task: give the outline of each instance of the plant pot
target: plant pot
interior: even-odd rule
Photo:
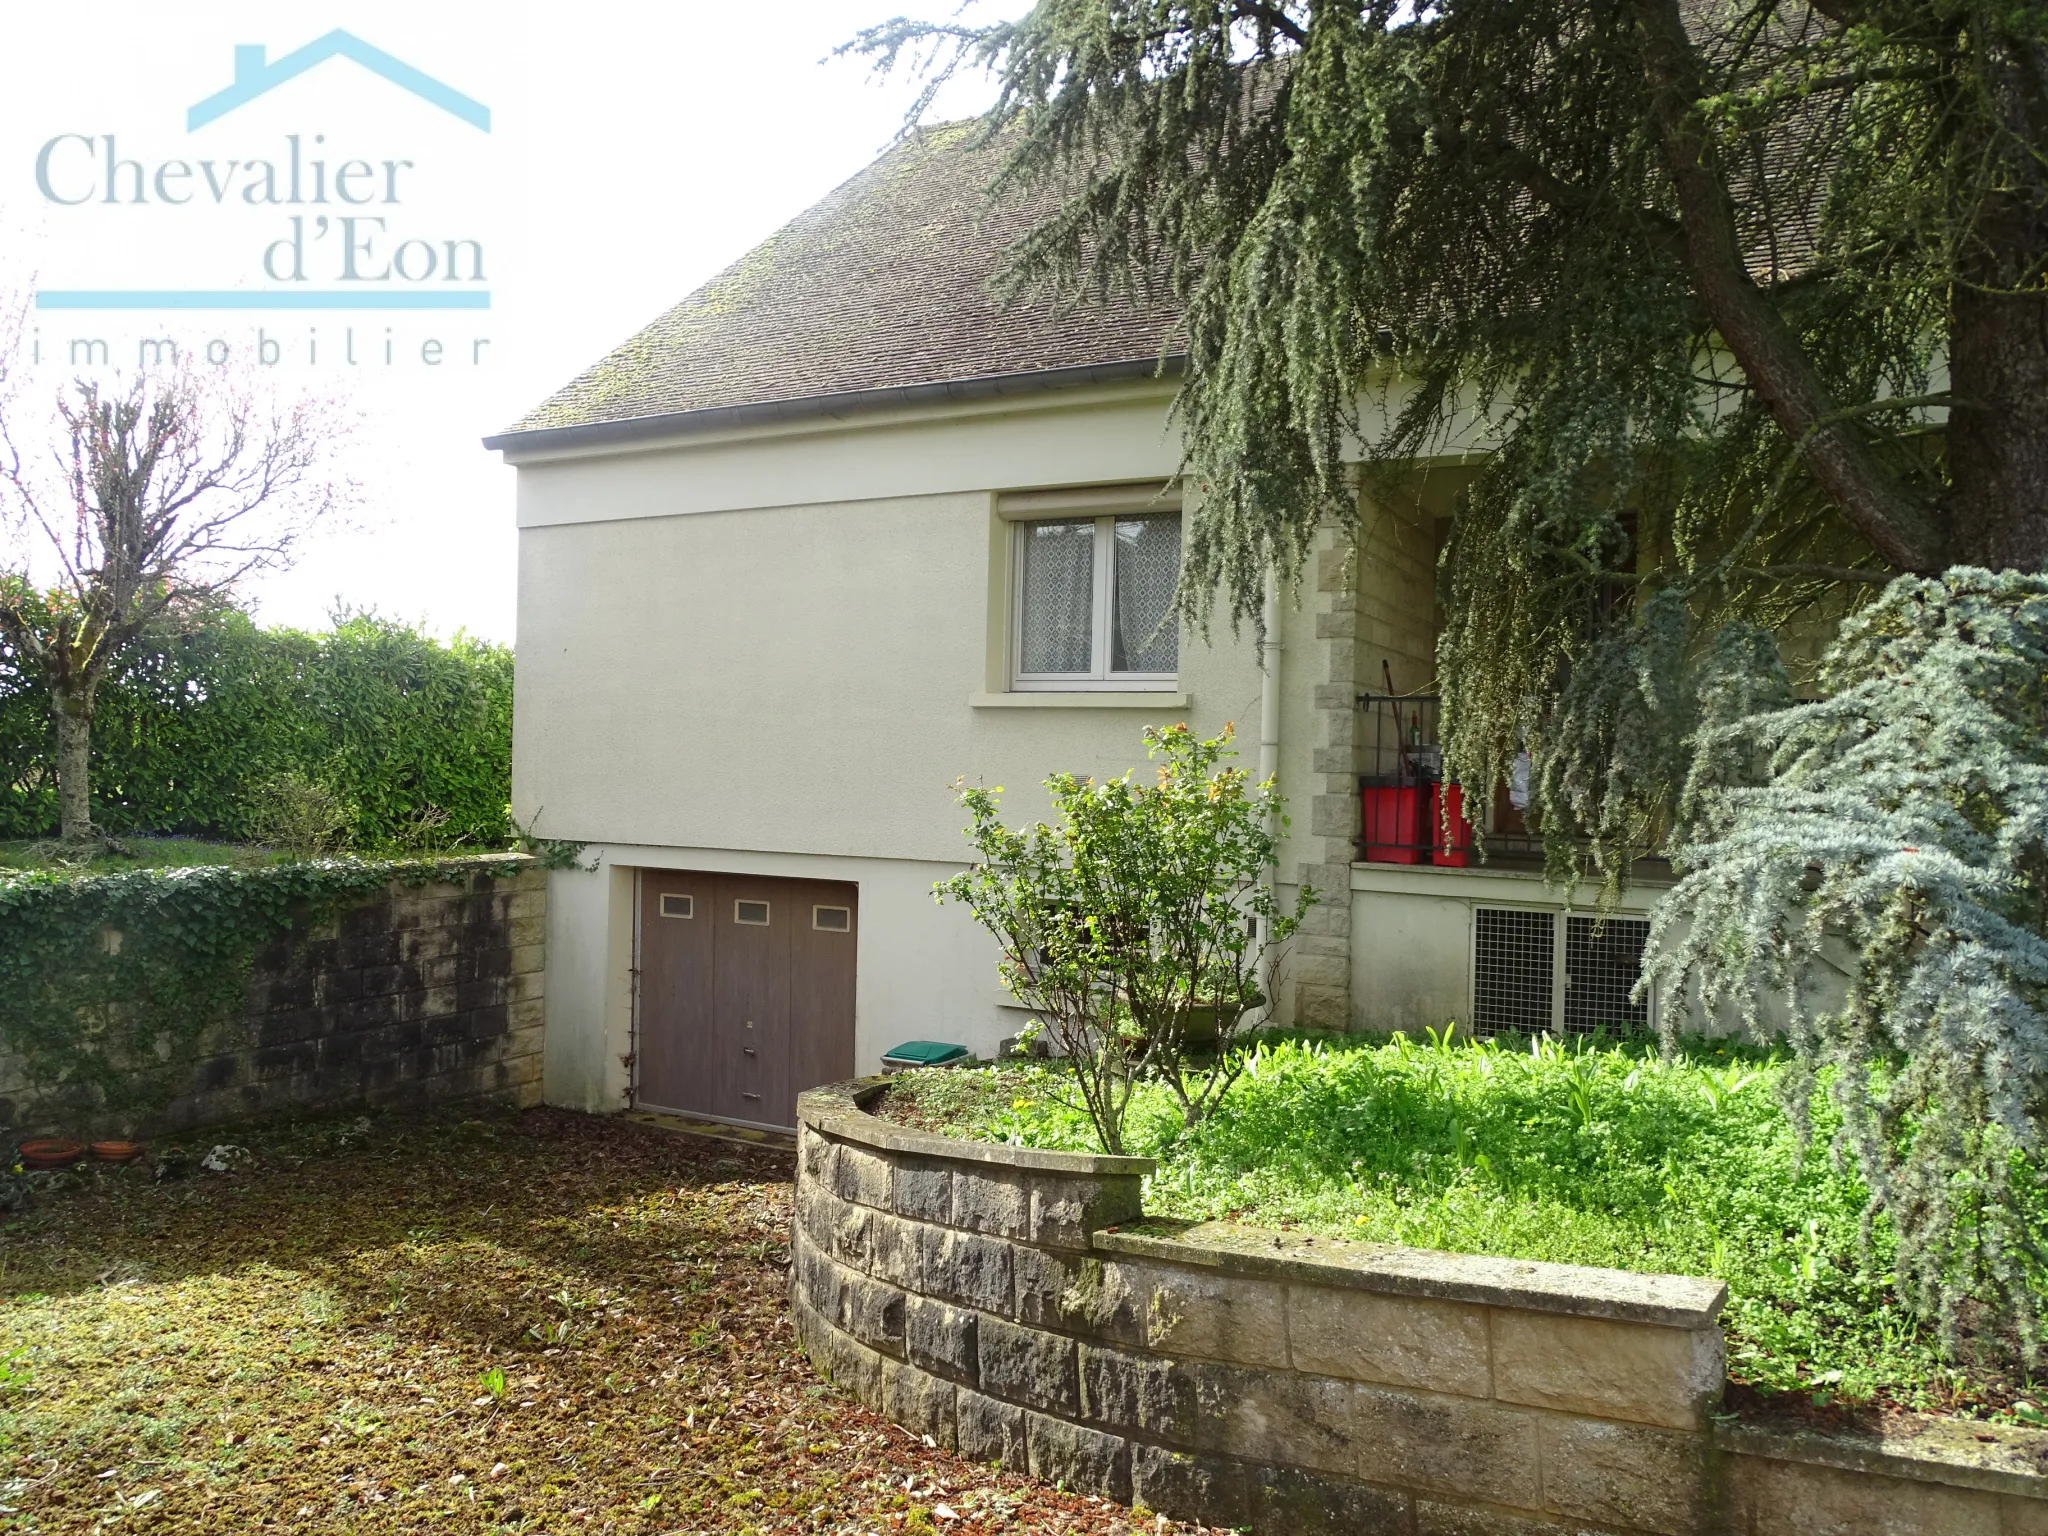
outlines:
[[[39,1139],[22,1142],[18,1149],[23,1164],[30,1169],[50,1169],[68,1166],[83,1159],[87,1149],[83,1143],[59,1139]]]
[[[1198,1004],[1189,1009],[1182,1021],[1182,1034],[1184,1042],[1190,1046],[1214,1046],[1221,1034],[1226,1016],[1233,1025],[1243,1010],[1232,1005]]]
[[[116,1164],[126,1164],[134,1162],[142,1156],[145,1149],[144,1143],[122,1140],[103,1140],[92,1142],[90,1149],[93,1157],[101,1161]]]
[[[1230,1003],[1197,1003],[1191,1006],[1181,1020],[1181,1042],[1184,1049],[1199,1051],[1215,1049],[1227,1024],[1233,1027],[1246,1009],[1263,1005],[1263,997],[1254,997],[1242,1005]],[[1148,1053],[1155,1033],[1142,1018],[1139,1023],[1146,1028],[1137,1050],[1140,1056]]]

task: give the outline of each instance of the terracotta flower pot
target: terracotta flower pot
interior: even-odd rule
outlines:
[[[59,1139],[39,1139],[20,1143],[19,1154],[24,1165],[31,1169],[48,1169],[66,1166],[81,1161],[87,1152],[83,1143]]]
[[[124,1140],[104,1140],[92,1142],[90,1150],[94,1158],[104,1162],[120,1164],[132,1163],[141,1157],[145,1149],[143,1143]]]

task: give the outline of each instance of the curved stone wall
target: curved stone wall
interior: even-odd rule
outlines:
[[[1707,1533],[1919,1531],[2048,1536],[2048,1485],[2020,1448],[2004,1460],[1959,1451],[1946,1462],[1715,1427],[1723,1376],[1720,1282],[1325,1241],[1224,1224],[1145,1221],[1140,1198],[1149,1160],[1053,1153],[944,1139],[881,1121],[860,1108],[883,1086],[873,1081],[816,1090],[802,1097],[791,1303],[800,1340],[823,1373],[879,1412],[959,1453],[1183,1518],[1293,1536],[1384,1531],[1409,1536],[1565,1536],[1569,1532]]]

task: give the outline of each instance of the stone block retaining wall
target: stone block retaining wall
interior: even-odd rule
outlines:
[[[1139,1200],[1149,1160],[1052,1153],[951,1140],[888,1124],[860,1110],[877,1085],[846,1084],[802,1097],[792,1280],[794,1321],[807,1352],[831,1379],[888,1417],[965,1455],[1176,1516],[1290,1536],[1366,1532],[1421,1536],[1564,1536],[1568,1532],[1830,1536],[1855,1531],[1955,1531],[1977,1536],[2048,1536],[2048,1488],[2024,1442],[1933,1458],[1727,1429],[1714,1422],[1723,1380],[1720,1282],[1323,1241],[1229,1225],[1145,1222]]]
[[[394,884],[318,927],[280,942],[257,958],[243,1014],[204,1039],[187,1078],[163,1106],[138,1120],[75,1101],[63,1090],[29,1083],[20,1063],[0,1051],[0,1124],[15,1134],[159,1134],[297,1108],[320,1109],[408,1105],[488,1095],[528,1105],[540,1101],[547,874],[525,856],[503,855],[466,860],[454,883]]]

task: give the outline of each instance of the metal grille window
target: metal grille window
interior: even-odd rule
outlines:
[[[1645,1031],[1652,1025],[1650,1001],[1636,1003],[1630,996],[1641,974],[1649,930],[1647,919],[1618,917],[1600,918],[1522,909],[1476,908],[1474,912],[1472,1031],[1491,1036],[1502,1031],[1629,1034]]]
[[[1017,525],[1013,686],[1020,691],[1083,689],[1171,689],[1178,669],[1178,624],[1170,606],[1180,563],[1181,521],[1177,513],[1022,522]]]
[[[1507,909],[1476,908],[1474,915],[1473,1030],[1482,1036],[1507,1031],[1539,1032],[1551,1028],[1555,982],[1555,915],[1548,912]]]
[[[1648,1029],[1650,1021],[1648,1004],[1633,1002],[1630,995],[1640,975],[1650,923],[1642,919],[1608,918],[1603,922],[1591,917],[1567,916],[1565,947],[1566,980],[1563,1024],[1566,1031],[1586,1033],[1602,1030],[1623,1035]]]

